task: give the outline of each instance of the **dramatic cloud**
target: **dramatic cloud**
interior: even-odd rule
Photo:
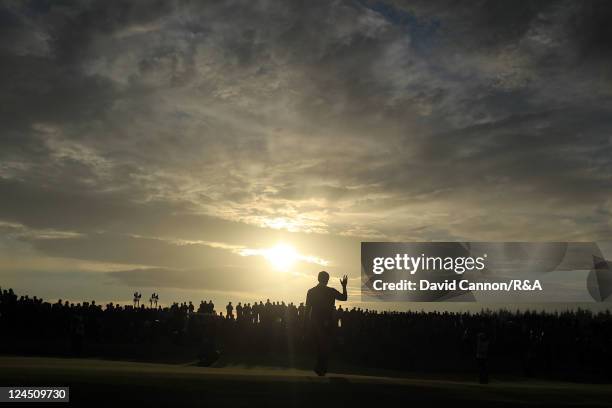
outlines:
[[[155,1],[3,2],[0,8],[0,229],[0,250],[11,259],[17,246],[33,257],[51,257],[114,265],[112,279],[137,287],[144,277],[159,279],[159,286],[255,291],[244,285],[227,285],[222,270],[237,279],[239,268],[266,269],[258,257],[243,257],[237,247],[262,251],[278,242],[292,242],[303,256],[328,261],[330,270],[358,275],[359,240],[593,240],[610,238],[612,228],[612,3],[605,1],[385,1],[332,1],[328,2],[207,1]],[[315,273],[322,263],[304,261],[303,273]],[[0,263],[1,275],[12,263]],[[184,283],[197,274],[196,285]]]

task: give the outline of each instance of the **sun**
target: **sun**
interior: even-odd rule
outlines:
[[[294,247],[290,245],[281,243],[276,245],[273,247],[265,250],[264,256],[271,264],[276,270],[283,271],[289,271],[298,259],[298,254]]]

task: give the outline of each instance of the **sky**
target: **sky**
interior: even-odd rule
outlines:
[[[610,240],[612,227],[612,4],[608,1],[260,1],[0,1],[0,286],[48,299],[129,301],[134,290],[160,293],[160,302],[212,299],[216,302],[265,300],[304,301],[305,291],[315,284],[318,270],[329,270],[335,287],[339,276],[349,274],[349,299],[360,301],[360,241],[575,241]]]

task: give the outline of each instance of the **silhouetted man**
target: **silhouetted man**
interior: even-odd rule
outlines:
[[[335,300],[347,301],[347,285],[348,279],[346,275],[340,280],[342,287],[342,293],[335,289],[327,286],[329,279],[329,274],[322,270],[318,275],[318,280],[319,284],[308,291],[306,302],[306,316],[311,329],[317,352],[317,362],[314,370],[317,375],[324,376],[327,372],[329,356],[332,346],[334,326],[333,319]]]

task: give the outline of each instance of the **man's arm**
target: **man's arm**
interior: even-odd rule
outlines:
[[[348,279],[347,275],[343,275],[345,276],[340,280],[340,282],[342,286],[342,293],[336,290],[336,300],[345,301],[346,301],[348,297],[347,292],[347,287]]]

